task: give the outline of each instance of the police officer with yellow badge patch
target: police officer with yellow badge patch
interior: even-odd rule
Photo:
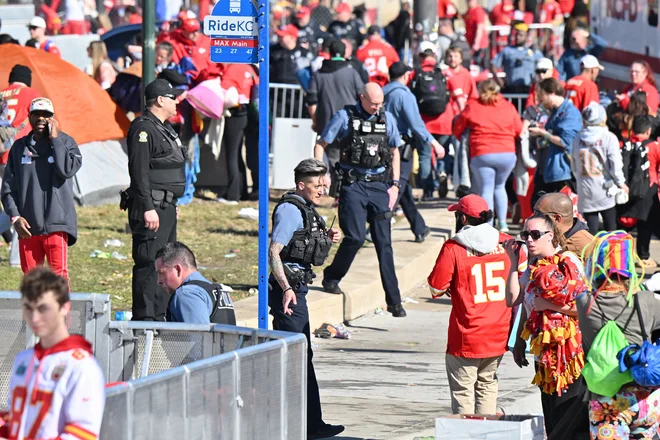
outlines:
[[[511,44],[506,47],[492,60],[491,67],[504,93],[521,93],[528,94],[530,86],[535,82],[535,72],[536,64],[544,55],[540,52],[527,45],[529,29],[527,24],[521,22],[517,22],[512,25],[511,29],[513,34],[510,38]],[[503,81],[496,76],[496,69],[502,69],[506,76]]]
[[[133,320],[164,320],[169,296],[157,283],[157,274],[155,268],[155,258],[157,251],[167,243],[176,241],[177,208],[176,203],[179,197],[183,196],[186,181],[185,174],[186,152],[177,134],[166,121],[176,114],[177,97],[182,93],[181,89],[173,88],[165,79],[156,79],[145,87],[146,111],[133,121],[128,132],[127,141],[129,161],[128,165],[131,183],[128,189],[122,196],[122,209],[128,209],[129,222],[132,233],[132,254],[134,262],[132,286],[132,306]]]

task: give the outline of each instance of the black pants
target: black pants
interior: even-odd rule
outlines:
[[[380,274],[388,305],[401,304],[401,299],[394,264],[391,237],[391,216],[389,206],[389,197],[386,184],[382,182],[372,182],[358,181],[342,188],[339,205],[339,224],[344,236],[331,265],[324,269],[324,280],[338,282],[347,274],[354,259],[365,240],[366,232],[366,223],[369,222],[371,235],[376,251],[379,264]]]
[[[561,396],[555,394],[547,394],[541,391],[541,400],[547,437],[550,440],[581,439],[589,439],[589,420],[587,394],[588,390],[585,381],[581,375],[573,384],[569,385],[568,389],[563,392]]]
[[[225,199],[232,201],[239,201],[247,195],[246,170],[242,155],[242,149],[244,137],[244,133],[247,126],[247,114],[245,111],[241,113],[237,113],[232,116],[225,119],[225,126],[223,140],[224,148],[226,149],[227,171],[228,181]]]
[[[636,244],[636,251],[641,260],[645,260],[650,258],[650,242],[653,234],[655,234],[657,238],[660,238],[660,202],[658,199],[657,195],[654,195],[651,210],[647,218],[649,220],[639,220],[637,224],[637,230],[638,234]]]
[[[416,235],[423,235],[426,227],[425,221],[419,212],[415,204],[410,183],[409,183],[408,179],[400,179],[400,186],[399,196],[397,203],[402,208],[403,212],[411,227],[411,231]]]
[[[307,285],[303,283],[293,286],[296,297],[297,305],[290,304],[289,306],[293,311],[293,315],[288,315],[284,313],[282,301],[282,290],[279,284],[271,274],[269,281],[269,301],[270,313],[273,317],[273,329],[278,330],[304,334],[307,340],[308,348],[308,354],[307,403],[307,428],[308,432],[315,432],[323,426],[322,413],[320,401],[319,389],[312,360],[313,356],[310,334],[310,327],[308,310],[306,300],[306,295],[308,291]]]
[[[247,166],[251,173],[252,185],[252,193],[258,193],[259,185],[259,116],[257,112],[248,110],[248,117],[247,126],[245,130],[245,136],[246,156]]]
[[[132,308],[133,320],[153,320],[164,321],[169,299],[169,294],[157,284],[157,274],[155,268],[155,256],[158,250],[168,243],[176,241],[176,205],[165,203],[163,207],[157,205],[156,210],[159,217],[159,227],[157,231],[152,231],[146,228],[144,220],[139,221],[129,218],[129,222],[132,233],[132,256],[134,261],[132,287]]]
[[[589,231],[592,235],[596,235],[600,230],[600,223],[599,214],[602,215],[603,221],[603,231],[613,231],[617,229],[617,222],[616,207],[612,207],[612,208],[602,211],[591,212],[587,213],[582,213],[588,225]]]

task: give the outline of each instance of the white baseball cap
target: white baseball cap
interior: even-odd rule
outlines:
[[[46,22],[43,18],[36,16],[31,19],[31,20],[28,25],[28,27],[44,28],[45,29],[47,27]]]
[[[427,51],[427,50],[432,51],[435,55],[436,51],[436,46],[433,42],[429,41],[424,41],[420,43],[419,48],[419,53],[423,53]]]
[[[536,65],[536,69],[539,70],[551,70],[554,68],[552,60],[548,58],[542,58],[537,61]]]
[[[52,102],[48,99],[44,97],[40,97],[31,101],[29,112],[31,113],[34,111],[44,111],[49,112],[54,115],[54,108]]]
[[[581,58],[581,65],[585,68],[597,68],[604,71],[604,67],[601,65],[596,57],[592,55],[586,55]]]

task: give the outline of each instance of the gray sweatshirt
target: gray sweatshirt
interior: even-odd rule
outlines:
[[[598,126],[588,126],[580,131],[573,141],[572,152],[572,168],[577,181],[578,203],[578,208],[581,213],[597,212],[606,210],[615,206],[615,197],[607,195],[607,188],[613,185],[620,186],[625,183],[622,159],[618,139],[606,127]]]

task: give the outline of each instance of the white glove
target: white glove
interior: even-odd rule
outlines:
[[[643,284],[646,286],[647,290],[655,292],[660,292],[660,272],[655,274],[647,281]]]

